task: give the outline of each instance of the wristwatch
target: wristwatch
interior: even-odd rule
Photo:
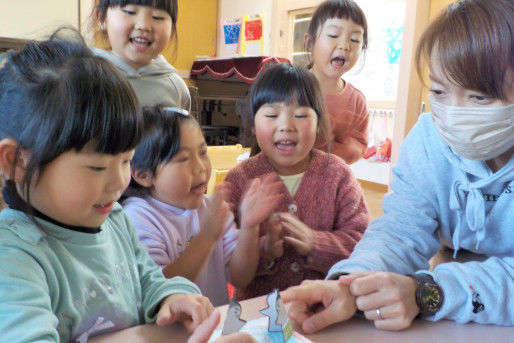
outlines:
[[[442,290],[439,286],[435,281],[431,275],[422,273],[417,273],[419,274],[409,275],[409,276],[414,279],[417,285],[415,293],[416,302],[420,310],[420,316],[430,316],[435,314],[442,306],[444,299],[444,294]]]

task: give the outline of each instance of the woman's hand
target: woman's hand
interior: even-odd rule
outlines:
[[[192,336],[188,339],[187,343],[206,343],[209,339],[217,326],[220,320],[220,315],[218,311],[214,311],[207,320],[197,327]],[[251,336],[245,333],[234,333],[229,335],[221,337],[214,342],[216,343],[258,343]]]
[[[419,312],[415,297],[416,282],[410,277],[395,273],[389,272],[366,271],[343,276],[340,277],[339,282],[349,285],[352,295],[356,297],[356,303],[359,310],[363,311],[366,318],[373,321],[376,327],[380,329],[391,330],[401,330],[409,327]]]
[[[300,325],[303,331],[308,334],[318,331],[334,323],[346,320],[352,317],[356,310],[355,298],[351,294],[348,286],[336,280],[305,280],[298,286],[291,287],[281,292],[281,298],[286,303],[291,302],[288,314],[291,319]]]
[[[170,324],[176,322],[182,322],[186,329],[191,332],[196,328],[210,316],[214,309],[213,306],[208,298],[197,294],[172,294],[164,299],[161,304],[157,317],[156,324],[160,326]]]

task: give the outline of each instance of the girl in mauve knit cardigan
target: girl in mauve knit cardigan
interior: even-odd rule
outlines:
[[[303,69],[286,64],[279,64],[262,72],[250,91],[250,110],[252,118],[252,130],[256,143],[252,149],[252,156],[238,165],[229,172],[225,180],[231,185],[231,203],[237,208],[253,179],[272,175],[282,180],[281,187],[282,198],[278,202],[273,215],[261,225],[261,254],[256,276],[249,285],[236,291],[236,298],[245,299],[269,293],[275,288],[281,290],[307,279],[319,279],[324,277],[333,263],[348,257],[367,226],[370,218],[361,187],[344,161],[335,155],[314,149],[315,144],[328,136],[329,124],[324,107],[322,94],[315,76]]]

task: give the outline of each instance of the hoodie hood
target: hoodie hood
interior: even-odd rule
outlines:
[[[477,241],[476,248],[478,249],[480,243],[484,238],[486,234],[485,229],[487,220],[486,207],[483,190],[488,189],[491,185],[503,183],[514,180],[514,157],[501,169],[494,173],[489,169],[484,161],[476,161],[464,158],[453,151],[443,140],[438,133],[433,122],[430,122],[431,134],[437,135],[437,142],[444,157],[458,170],[463,174],[460,180],[454,180],[451,186],[449,204],[451,210],[457,211],[465,213],[465,219],[470,230],[475,233]],[[460,246],[460,230],[463,225],[457,225],[452,241],[455,250],[454,257]],[[426,115],[425,120],[432,120],[431,116]]]
[[[176,73],[176,69],[170,65],[166,59],[162,55],[158,55],[156,58],[151,61],[151,63],[136,70],[122,59],[110,52],[102,49],[96,48],[92,48],[95,55],[102,57],[108,60],[114,64],[125,73],[128,78],[138,78],[144,76],[162,75],[163,74]]]

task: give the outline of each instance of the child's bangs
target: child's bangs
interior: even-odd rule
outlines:
[[[366,48],[367,44],[367,23],[363,11],[355,2],[341,1],[328,1],[319,7],[313,19],[315,25],[312,27],[319,30],[325,21],[334,18],[344,19],[348,20],[349,19],[364,28],[364,35],[363,48]],[[316,35],[316,32],[310,32],[311,35]]]
[[[333,18],[346,19],[350,19],[358,24],[362,26],[363,25],[360,14],[354,7],[349,5],[345,3],[338,3],[336,2],[327,8],[327,10],[324,14],[323,22],[329,19]]]
[[[176,13],[177,10],[174,5],[174,1],[170,0],[106,0],[106,7],[115,7],[119,6],[122,7],[128,5],[138,5],[151,7],[166,11],[171,16]]]
[[[141,139],[143,124],[135,94],[127,80],[122,76],[106,61],[100,58],[94,57],[90,59],[70,61],[70,74],[58,91],[62,92],[64,119],[59,135],[54,143],[57,151],[80,150],[88,143],[92,143],[95,151],[100,153],[115,154],[127,151],[135,148]]]
[[[138,169],[151,171],[154,174],[159,165],[168,163],[180,150],[181,136],[181,127],[184,121],[189,121],[194,122],[194,117],[177,114],[164,108],[156,107],[143,107],[144,127],[144,131],[142,139],[140,143],[137,147],[132,162],[132,166]]]
[[[285,75],[269,75],[270,77],[259,83],[259,87],[253,91],[253,98],[251,101],[252,113],[256,113],[263,104],[282,103],[289,105],[294,103],[300,106],[305,106],[310,107],[316,110],[317,106],[315,104],[314,93],[300,76],[295,74],[291,71]],[[284,72],[277,69],[276,71],[283,73]],[[280,83],[276,81],[280,79]]]

